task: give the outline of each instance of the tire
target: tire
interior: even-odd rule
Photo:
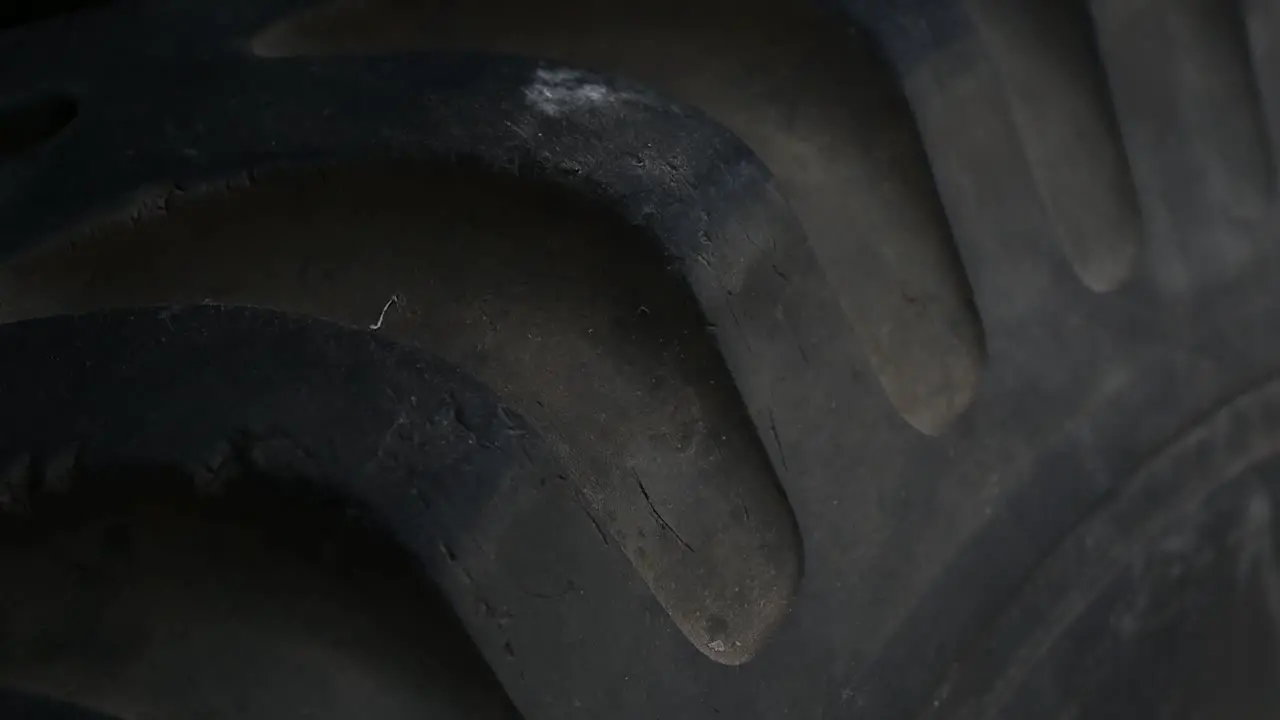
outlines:
[[[1279,422],[1275,194],[1280,7],[1270,0],[976,0],[709,3],[511,2],[116,2],[18,10],[0,20],[0,251],[0,552],[11,592],[0,591],[0,685],[119,716],[396,717],[448,712],[459,717],[1273,717],[1280,706],[1272,423]]]

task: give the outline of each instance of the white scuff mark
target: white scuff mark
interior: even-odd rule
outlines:
[[[387,313],[392,306],[402,303],[402,297],[398,294],[393,294],[386,302],[382,308],[376,322],[368,326],[369,331],[376,331],[382,328]]]
[[[559,116],[569,111],[608,107],[622,102],[642,99],[637,94],[611,89],[586,73],[569,69],[537,69],[533,80],[524,90],[526,101],[542,113],[551,116]]]

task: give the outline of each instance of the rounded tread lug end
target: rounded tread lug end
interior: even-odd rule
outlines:
[[[1272,180],[1271,154],[1240,4],[1218,0],[1095,0],[1091,6],[1103,59],[1140,200],[1148,240],[1142,270],[1168,294],[1178,294],[1200,284],[1225,279],[1267,250],[1267,243],[1249,229],[1265,211]]]

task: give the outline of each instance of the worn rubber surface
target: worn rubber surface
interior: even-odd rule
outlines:
[[[103,447],[118,460],[179,467],[241,443],[268,417],[287,459],[259,474],[296,478],[363,507],[419,561],[523,718],[869,717],[1274,717],[1279,598],[1274,561],[1275,374],[1280,354],[1275,198],[1280,12],[1270,0],[896,0],[847,0],[822,6],[750,1],[736,13],[702,2],[680,19],[658,2],[618,10],[605,3],[377,3],[315,5],[299,2],[118,2],[11,26],[0,35],[0,175],[1,459],[25,479],[70,451],[76,468]],[[405,498],[422,476],[435,493],[467,488],[455,501],[425,508]],[[479,399],[484,432],[446,411],[456,393]]]

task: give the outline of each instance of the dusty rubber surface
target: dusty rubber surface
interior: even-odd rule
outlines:
[[[108,307],[216,303],[270,307],[366,328],[377,326],[376,334],[423,348],[465,368],[500,392],[516,411],[531,418],[556,447],[606,536],[617,540],[698,645],[721,644],[710,654],[741,660],[750,657],[785,613],[799,579],[802,565],[791,512],[690,296],[643,234],[555,193],[501,181],[419,169],[318,170],[260,179],[251,185],[192,198],[170,198],[165,215],[96,232],[92,241],[22,262],[5,274],[5,320]]]
[[[930,434],[941,431],[968,405],[978,383],[982,359],[981,331],[906,104],[888,66],[875,57],[870,44],[851,40],[840,22],[810,3],[737,2],[730,13],[713,3],[648,2],[619,7],[615,2],[557,2],[532,5],[505,0],[462,4],[384,0],[328,4],[267,28],[253,39],[252,50],[265,57],[362,55],[442,49],[481,49],[539,57],[629,77],[701,109],[742,138],[776,174],[825,268],[841,280],[834,289],[891,401],[912,424]]]
[[[1199,657],[1161,651],[1163,642],[1195,648],[1206,633],[1265,639],[1272,630],[1271,481],[1276,417],[1268,401],[1280,351],[1275,283],[1276,13],[1271,2],[1201,0],[1049,3],[844,0],[821,13],[754,2],[737,14],[706,5],[666,22],[660,6],[516,9],[497,2],[447,12],[432,3],[313,7],[306,3],[131,5],[129,13],[69,16],[11,34],[8,67],[43,67],[42,76],[4,71],[17,99],[68,93],[78,113],[61,133],[31,134],[0,174],[6,265],[0,291],[6,321],[137,304],[252,303],[321,317],[463,367],[528,418],[577,490],[547,499],[512,545],[537,549],[551,538],[575,592],[497,610],[467,631],[524,717],[1006,717],[1099,712],[1158,718]],[[1265,713],[1274,697],[1186,683],[1180,709]],[[505,195],[473,181],[477,174],[518,177]],[[547,532],[573,516],[587,541]],[[460,48],[534,55],[526,59],[435,51]],[[537,626],[506,654],[503,632]],[[1106,673],[1080,671],[1110,647]],[[1241,650],[1267,668],[1267,643]],[[168,28],[137,43],[138,27]],[[484,9],[512,12],[482,23]]]

